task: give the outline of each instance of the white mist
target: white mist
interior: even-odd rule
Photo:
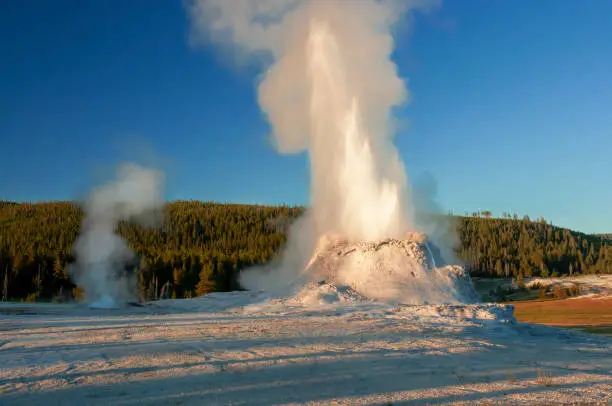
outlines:
[[[84,206],[85,214],[81,230],[73,246],[76,262],[69,270],[71,277],[78,286],[84,289],[86,299],[92,308],[116,308],[135,297],[135,282],[126,277],[123,272],[125,264],[134,257],[126,242],[115,232],[119,221],[134,219],[143,220],[149,217],[164,204],[163,191],[164,176],[162,172],[134,164],[124,164],[118,168],[115,180],[95,188],[90,194]]]

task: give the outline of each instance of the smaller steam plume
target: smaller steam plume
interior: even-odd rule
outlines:
[[[117,224],[123,220],[135,220],[141,223],[154,219],[154,213],[163,206],[163,190],[164,176],[162,172],[134,164],[123,164],[117,169],[116,180],[97,187],[91,193],[85,204],[85,214],[81,231],[73,246],[76,262],[69,271],[74,282],[84,290],[86,300],[90,303],[90,307],[101,308],[115,308],[134,298],[136,281],[124,274],[125,265],[133,259],[134,255],[125,242],[116,232]]]

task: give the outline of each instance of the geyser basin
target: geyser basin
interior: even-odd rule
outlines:
[[[459,265],[436,266],[441,264],[440,260],[436,261],[432,252],[437,251],[422,233],[411,233],[404,239],[389,239],[367,242],[351,242],[330,238],[324,238],[300,278],[301,286],[297,296],[307,295],[312,297],[314,291],[330,290],[329,285],[333,286],[335,291],[347,292],[345,287],[350,288],[352,296],[359,295],[364,299],[369,300],[408,304],[466,304],[477,303],[480,299],[467,272]]]

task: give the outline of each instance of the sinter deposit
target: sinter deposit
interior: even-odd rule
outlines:
[[[389,239],[372,242],[364,242],[350,243],[346,241],[328,238],[322,239],[311,260],[300,276],[299,280],[294,283],[292,291],[297,293],[294,298],[307,304],[355,301],[376,301],[409,304],[467,304],[479,302],[479,297],[474,289],[468,274],[460,265],[443,265],[441,259],[433,254],[430,243],[423,234],[411,233],[405,240]]]

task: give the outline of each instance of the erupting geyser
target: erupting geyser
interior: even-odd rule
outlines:
[[[117,179],[94,189],[85,203],[85,214],[81,231],[74,244],[73,250],[76,257],[76,264],[69,269],[70,274],[75,283],[84,290],[86,299],[92,308],[116,308],[134,299],[136,281],[124,273],[125,264],[133,258],[133,254],[122,238],[116,232],[119,221],[134,219],[141,221],[151,218],[152,213],[163,206],[162,186],[164,178],[162,172],[132,164],[124,164],[117,169]]]
[[[310,93],[310,150],[313,171],[312,184],[313,200],[312,205],[319,236],[334,233],[353,240],[373,240],[390,237],[399,237],[409,226],[402,194],[405,188],[401,164],[396,154],[376,157],[376,137],[383,138],[377,131],[374,120],[388,121],[389,117],[372,117],[362,114],[361,98],[367,97],[367,91],[360,89],[358,72],[351,78],[346,54],[350,51],[332,29],[332,23],[314,16],[309,25],[306,54]],[[389,105],[403,95],[400,83],[395,83],[398,88],[393,100],[388,101]],[[393,74],[393,70],[383,66],[378,68]],[[389,166],[395,166],[396,172],[391,171]]]
[[[309,211],[291,227],[287,248],[275,263],[262,269],[253,269],[243,272],[240,283],[248,289],[286,292],[297,284],[312,282],[314,275],[327,274],[323,280],[348,283],[361,293],[382,300],[417,302],[432,300],[447,302],[457,301],[456,290],[452,282],[442,289],[442,270],[413,260],[429,248],[425,241],[412,255],[403,248],[412,244],[414,240],[401,241],[415,226],[404,166],[391,139],[393,134],[392,109],[407,100],[407,91],[391,58],[393,47],[392,28],[403,14],[427,7],[429,2],[388,0],[295,0],[291,1],[219,0],[194,0],[189,5],[195,42],[211,33],[213,41],[232,44],[248,54],[272,56],[259,85],[259,103],[271,123],[278,150],[283,153],[308,152],[311,166],[311,203]],[[391,249],[361,251],[369,260],[352,261],[357,257],[349,256],[322,267],[321,254],[331,260],[338,244],[360,249],[390,239],[397,242]],[[381,278],[389,279],[374,291],[372,283]],[[425,275],[425,279],[417,283],[416,275]],[[394,270],[376,274],[375,269]]]

